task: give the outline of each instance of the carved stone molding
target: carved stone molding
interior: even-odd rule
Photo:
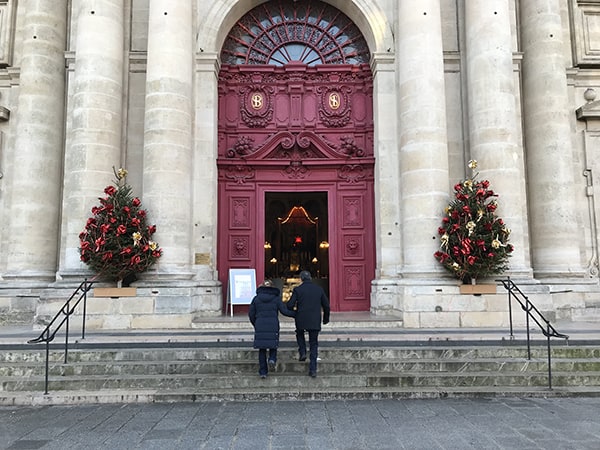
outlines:
[[[344,269],[344,278],[346,282],[344,287],[345,293],[348,297],[359,297],[364,295],[363,288],[365,284],[363,279],[363,272],[360,267],[350,266],[346,266]]]
[[[364,180],[368,177],[369,173],[363,166],[359,165],[345,165],[339,169],[338,173],[338,177],[348,183],[352,184],[357,183]]]
[[[240,108],[241,118],[248,127],[253,128],[265,127],[271,121],[273,116],[272,95],[272,88],[268,88],[263,86],[250,86],[239,91],[242,95]]]
[[[279,132],[268,137],[266,141],[256,145],[253,137],[245,135],[239,136],[233,146],[225,152],[226,159],[241,158],[248,160],[255,159],[276,159],[295,160],[316,159],[363,158],[366,154],[365,150],[357,145],[355,137],[351,135],[341,136],[339,144],[332,143],[324,137],[311,132],[301,132],[297,133],[285,132]]]
[[[289,166],[285,168],[283,172],[287,175],[288,178],[295,179],[302,179],[306,177],[309,171],[309,169],[303,165],[301,161],[291,161]]]
[[[231,236],[230,258],[235,260],[244,259],[244,260],[249,258],[249,236]]]
[[[269,159],[283,159],[293,161],[298,161],[310,159],[316,159],[322,157],[310,148],[303,148],[295,146],[291,148],[280,148],[269,156]]]
[[[232,198],[231,203],[231,209],[230,218],[231,222],[230,227],[233,228],[242,228],[249,229],[250,225],[249,221],[250,213],[249,209],[250,207],[250,199],[246,197],[242,198]]]
[[[576,116],[578,120],[587,121],[600,120],[600,100],[589,102],[576,110]]]
[[[237,165],[239,166],[231,167],[227,168],[224,174],[225,178],[233,181],[237,184],[244,184],[248,180],[252,179],[255,175],[254,170],[252,167]]]
[[[351,114],[351,110],[349,96],[353,91],[349,88],[335,87],[337,88],[318,88],[317,91],[320,95],[319,116],[322,122],[329,127],[343,127],[350,122]]]
[[[357,146],[353,137],[351,136],[343,136],[340,141],[340,149],[345,155],[350,156],[362,157],[365,155],[365,151]]]
[[[228,150],[226,156],[229,158],[233,158],[237,156],[245,156],[251,154],[254,150],[254,138],[247,136],[240,136],[238,140],[231,149]]]
[[[363,251],[361,242],[362,240],[360,235],[354,236],[345,236],[344,257],[347,258],[359,258],[359,259],[363,257]]]
[[[347,228],[362,228],[364,224],[363,222],[362,205],[362,200],[358,197],[345,197],[343,200],[343,226]]]
[[[2,132],[0,132],[0,161],[4,160],[2,158],[4,143],[4,133]],[[3,177],[2,167],[0,167],[0,179],[4,178]]]
[[[4,68],[13,65],[13,37],[15,30],[16,1],[12,0],[0,0],[0,68]]]
[[[575,63],[577,66],[584,67],[600,66],[600,0],[571,0],[573,28],[573,43]]]

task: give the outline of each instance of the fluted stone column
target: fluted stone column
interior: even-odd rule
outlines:
[[[449,186],[445,96],[445,87],[440,5],[438,0],[403,0],[398,4],[398,37],[399,119],[401,186],[403,262],[402,275],[428,277],[443,271],[443,267],[436,261],[433,255],[439,248],[437,234],[444,208],[447,204]]]
[[[569,118],[570,111],[568,98],[563,39],[563,26],[560,13],[561,5],[560,0],[527,0],[520,3],[523,62],[523,93],[525,138],[527,153],[527,169],[529,177],[530,215],[532,232],[531,239],[533,268],[535,276],[541,278],[557,278],[582,276],[584,272],[580,255],[580,234],[573,199],[577,196],[574,186],[574,165]]]
[[[466,29],[467,76],[469,131],[471,157],[478,162],[479,179],[490,180],[490,188],[499,194],[497,213],[511,230],[510,241],[515,248],[510,261],[511,274],[531,278],[527,238],[527,213],[523,153],[522,148],[518,144],[517,114],[515,93],[517,88],[513,66],[513,58],[509,0],[471,0],[465,3]],[[471,170],[467,169],[469,177]]]
[[[65,47],[67,10],[67,1],[30,0],[24,3],[25,9],[19,94],[14,129],[18,130],[13,151],[14,159],[12,167],[9,223],[4,225],[7,237],[7,271],[3,276],[5,280],[16,278],[21,287],[26,280],[33,284],[54,279],[56,274],[57,240],[59,226],[64,108]]]
[[[75,69],[71,90],[71,122],[65,159],[64,201],[63,212],[63,248],[60,276],[79,275],[87,268],[80,261],[78,236],[91,212],[91,207],[97,204],[97,198],[103,195],[103,189],[114,182],[113,167],[120,168],[122,124],[124,45],[123,38],[124,34],[123,25],[124,8],[122,0],[81,0],[76,3],[78,8],[75,50]]]
[[[157,269],[161,278],[183,279],[191,277],[191,227],[192,123],[193,37],[191,0],[150,0],[144,141],[143,201],[149,212],[149,219],[157,225],[156,239],[164,251]]]

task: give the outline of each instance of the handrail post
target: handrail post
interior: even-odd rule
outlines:
[[[65,345],[64,360],[64,364],[68,364],[68,343],[69,333],[70,311],[70,301],[67,301],[66,307],[67,309],[66,314],[67,314],[65,326]]]
[[[550,333],[550,329],[549,324],[550,323],[546,322],[547,328],[547,341],[548,373],[548,381],[549,389],[552,390],[552,379],[551,360],[551,352]]]
[[[49,342],[47,339],[46,343],[46,347],[45,351],[46,355],[45,368],[45,388],[44,395],[48,395],[49,375]]]
[[[526,297],[526,322],[527,340],[527,344],[528,360],[531,360],[531,355],[530,334],[530,304],[529,299],[530,298]]]
[[[82,328],[82,340],[85,339],[85,330],[86,316],[87,302],[88,282],[87,278],[85,278],[84,281],[84,290],[83,307]]]
[[[507,278],[508,290],[508,301],[509,317],[510,333],[510,337],[512,341],[514,339],[513,328],[512,306],[512,297],[511,282],[510,277]]]

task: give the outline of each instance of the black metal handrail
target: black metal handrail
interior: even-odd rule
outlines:
[[[65,333],[64,364],[68,363],[69,320],[74,313],[79,304],[83,301],[82,321],[82,339],[85,339],[85,326],[87,302],[87,293],[91,288],[95,281],[88,281],[86,278],[77,288],[58,312],[37,338],[26,341],[31,344],[40,343],[45,343],[45,390],[44,394],[48,394],[49,362],[49,348],[50,344],[54,339],[58,331],[65,325]]]
[[[509,322],[510,326],[510,338],[514,339],[513,331],[512,304],[511,300],[514,298],[526,313],[527,350],[528,354],[528,360],[531,360],[530,327],[530,320],[534,321],[547,339],[548,378],[549,389],[552,389],[551,351],[551,337],[566,339],[568,342],[569,336],[558,332],[528,298],[508,276],[506,279],[498,279],[497,282],[501,282],[508,293]]]

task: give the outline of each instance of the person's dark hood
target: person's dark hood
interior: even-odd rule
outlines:
[[[280,293],[279,289],[275,287],[269,286],[259,286],[257,290],[257,295],[259,300],[266,302],[266,301],[270,301],[275,297],[279,297]]]

